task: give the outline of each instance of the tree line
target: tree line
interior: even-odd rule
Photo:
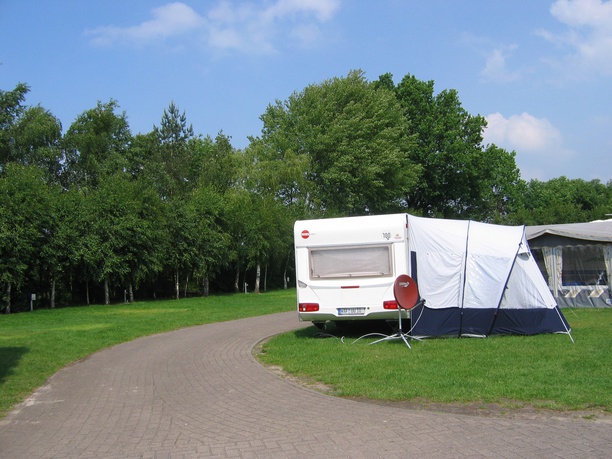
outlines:
[[[588,221],[612,212],[612,183],[557,178],[546,182],[522,180],[512,152],[482,142],[486,119],[469,114],[462,106],[456,90],[434,91],[434,81],[421,81],[408,74],[396,85],[390,73],[369,82],[359,69],[294,92],[287,100],[271,103],[261,116],[262,134],[249,138],[249,145],[242,150],[232,147],[231,138],[220,131],[215,137],[196,134],[185,114],[172,102],[149,133],[131,134],[127,116],[113,99],[80,113],[66,131],[49,109],[24,103],[30,87],[21,83],[11,90],[0,90],[0,284],[5,312],[27,308],[31,293],[37,294],[37,307],[119,301],[233,291],[260,291],[270,287],[286,287],[293,273],[292,223],[297,219],[404,212],[423,216],[468,219],[506,224],[543,224]]]

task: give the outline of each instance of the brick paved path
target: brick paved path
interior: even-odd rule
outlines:
[[[612,424],[609,420],[544,419],[528,420],[417,411],[334,398],[297,385],[262,367],[252,356],[252,349],[260,340],[275,333],[302,327],[293,312],[202,326],[140,339],[98,353],[57,373],[29,399],[0,422],[0,458],[198,458],[202,457],[275,458],[411,458],[487,457],[518,458],[612,458]]]

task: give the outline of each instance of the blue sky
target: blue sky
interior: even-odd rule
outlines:
[[[126,113],[133,133],[148,132],[159,123],[164,109],[174,100],[198,134],[215,136],[220,130],[232,137],[232,144],[239,149],[248,145],[247,135],[260,136],[262,125],[259,118],[269,104],[286,98],[308,85],[347,75],[350,70],[362,69],[370,81],[389,71],[397,83],[407,74],[435,82],[435,90],[456,89],[464,108],[471,114],[485,116],[489,122],[484,141],[517,152],[516,160],[523,178],[546,180],[557,177],[612,180],[612,0],[221,0],[198,1],[130,0],[0,0],[0,90],[11,90],[20,81],[32,86],[25,103],[42,105],[60,119],[65,130],[81,112],[114,98]]]

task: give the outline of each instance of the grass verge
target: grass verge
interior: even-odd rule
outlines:
[[[22,401],[54,373],[70,363],[85,357],[101,349],[144,336],[202,324],[293,310],[295,306],[295,290],[280,290],[259,295],[249,294],[222,295],[209,297],[104,306],[75,307],[52,310],[44,310],[0,316],[0,418],[4,417],[11,408]]]
[[[346,334],[341,340],[331,337],[319,338],[315,326],[277,336],[264,344],[259,358],[263,363],[282,367],[286,372],[308,381],[321,383],[332,388],[332,393],[337,396],[399,401],[422,400],[433,403],[486,404],[498,404],[506,408],[532,407],[559,410],[579,410],[612,412],[612,309],[572,309],[563,311],[572,328],[575,344],[565,335],[509,336],[497,336],[484,339],[431,339],[413,342],[411,351],[400,340],[368,345],[375,339],[365,339],[354,342],[363,330]],[[340,337],[343,333],[330,328],[329,333]]]

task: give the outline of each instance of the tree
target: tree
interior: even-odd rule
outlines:
[[[77,117],[63,137],[64,160],[63,181],[65,187],[74,184],[85,189],[96,189],[103,176],[126,170],[127,163],[126,159],[131,139],[131,134],[125,113],[119,114],[114,113],[118,106],[117,102],[111,99],[107,104],[99,102],[95,108],[86,111]]]
[[[193,126],[187,124],[185,112],[181,114],[177,106],[172,101],[167,109],[165,109],[159,127],[155,126],[153,132],[159,143],[154,159],[158,165],[160,174],[158,180],[162,196],[167,199],[188,191],[195,185],[194,180],[190,173],[190,152],[188,146],[190,140],[194,138]]]
[[[85,213],[87,232],[84,236],[84,260],[94,274],[97,282],[103,283],[104,289],[105,304],[110,304],[110,285],[119,285],[129,290],[132,299],[133,287],[146,278],[160,271],[162,267],[162,257],[163,229],[160,204],[154,191],[144,183],[126,178],[124,174],[118,173],[103,178],[98,189],[88,194],[85,201]]]
[[[224,193],[236,184],[240,172],[241,156],[235,150],[231,144],[231,138],[219,132],[214,140],[210,137],[192,139],[189,144],[190,151],[192,152],[192,176],[198,180],[198,186],[213,187],[218,193]]]
[[[482,116],[472,116],[462,107],[456,90],[444,90],[435,96],[433,81],[421,81],[407,74],[394,89],[397,99],[401,105],[407,128],[406,134],[416,139],[417,147],[412,150],[411,159],[422,167],[423,172],[415,188],[406,197],[409,206],[428,216],[439,216],[447,218],[475,218],[490,220],[508,212],[507,206],[516,195],[515,187],[520,185],[519,173],[514,160],[514,154],[493,145],[482,148],[482,134],[487,122]],[[376,87],[393,88],[392,75],[384,74],[376,83]]]
[[[295,93],[286,101],[270,105],[261,118],[264,124],[261,139],[251,139],[254,150],[258,152],[257,164],[274,167],[283,173],[277,195],[279,199],[302,208],[304,215],[334,215],[378,213],[397,209],[403,206],[401,197],[414,189],[420,169],[409,160],[411,146],[401,108],[392,93],[384,88],[378,88],[367,82],[362,71],[351,71],[347,77],[328,80],[319,85],[310,85],[299,93]]]
[[[78,203],[72,199],[72,193],[62,190],[56,184],[48,184],[49,198],[49,225],[44,229],[39,258],[42,271],[48,275],[49,288],[50,292],[49,299],[49,305],[52,309],[56,307],[57,286],[59,281],[70,269],[74,252],[79,242],[76,230],[77,226],[74,217],[78,208]]]
[[[174,281],[174,295],[176,299],[180,299],[180,284],[182,275],[187,277],[193,266],[194,261],[197,256],[197,241],[198,233],[196,217],[192,212],[192,208],[188,205],[188,201],[183,196],[183,199],[176,199],[171,203],[165,203],[166,219],[166,228],[165,228],[169,243],[165,256],[166,264],[171,269]]]
[[[234,250],[231,258],[235,263],[236,275],[234,285],[235,292],[240,289],[239,277],[241,268],[245,270],[255,269],[255,280],[252,286],[255,293],[259,293],[261,286],[261,270],[272,257],[273,253],[279,248],[282,242],[279,224],[284,221],[282,215],[287,211],[271,196],[265,196],[243,188],[235,188],[227,195],[225,217],[231,239],[234,243]]]
[[[11,161],[12,153],[11,141],[12,133],[12,129],[14,125],[24,109],[23,103],[26,95],[29,91],[29,87],[25,83],[20,83],[11,91],[6,91],[0,90],[0,171],[3,170],[6,164]]]
[[[202,294],[207,297],[209,293],[209,282],[210,276],[216,274],[223,267],[229,263],[226,257],[229,249],[230,239],[223,226],[224,201],[222,197],[213,186],[202,186],[193,191],[187,205],[187,218],[193,222],[193,241],[195,250],[190,265],[191,270],[200,281]]]
[[[525,183],[520,177],[520,173],[515,162],[515,152],[509,152],[492,144],[483,149],[474,155],[473,162],[479,177],[473,182],[470,194],[468,196],[470,218],[485,222],[491,222],[501,224],[516,224],[512,216],[523,206],[524,198]]]
[[[544,182],[533,179],[525,186],[523,206],[516,211],[514,217],[517,223],[531,225],[557,224],[581,222],[586,222],[603,218],[612,211],[612,181],[605,185],[598,180],[586,181],[579,179],[572,180],[563,176]]]
[[[38,167],[45,171],[49,181],[57,181],[59,177],[61,152],[60,145],[62,127],[60,121],[48,111],[38,105],[23,110],[10,131],[11,139],[11,150],[9,160],[25,165],[30,165]]]
[[[36,263],[36,255],[40,252],[44,234],[49,225],[49,210],[48,189],[41,171],[35,168],[9,163],[4,169],[0,178],[0,281],[4,289],[4,297],[7,313],[11,312],[11,298],[13,287],[19,288],[27,279],[28,274]]]
[[[58,179],[60,153],[59,142],[61,138],[61,122],[48,111],[40,106],[28,107],[22,104],[30,87],[24,84],[18,84],[13,91],[6,92],[0,90],[0,172],[4,169],[9,162],[14,162],[24,165],[33,165],[47,171],[49,180],[54,180]]]

